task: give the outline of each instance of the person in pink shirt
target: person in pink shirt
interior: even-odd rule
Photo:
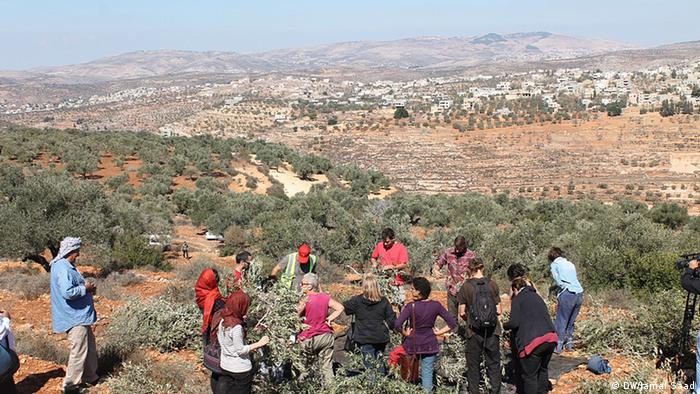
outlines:
[[[385,228],[382,232],[382,241],[377,244],[371,256],[371,262],[374,268],[379,268],[384,271],[390,271],[396,273],[395,279],[393,283],[397,286],[402,286],[404,283],[398,272],[408,267],[408,253],[406,248],[402,243],[395,240],[395,234],[392,228]]]
[[[298,307],[298,314],[304,317],[304,325],[305,329],[298,334],[297,340],[300,344],[305,355],[310,359],[318,359],[323,380],[324,386],[330,384],[333,378],[332,359],[334,340],[333,329],[329,324],[344,312],[344,306],[329,295],[320,291],[320,283],[317,275],[313,273],[307,273],[302,277],[301,286],[304,295]]]

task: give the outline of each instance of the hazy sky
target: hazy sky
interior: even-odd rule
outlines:
[[[77,63],[135,50],[161,49],[212,50],[251,52],[353,40],[385,40],[424,35],[463,36],[493,32],[504,33],[532,31],[547,31],[583,37],[612,39],[647,46],[700,39],[700,0],[404,0],[400,1],[386,0],[249,0],[245,1],[169,0],[50,0],[0,0],[0,69],[16,69]]]

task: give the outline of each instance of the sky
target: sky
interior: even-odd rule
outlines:
[[[616,40],[647,47],[683,41],[700,40],[700,0],[401,0],[277,0],[218,1],[200,0],[111,0],[0,0],[0,70],[12,70],[80,63],[130,51],[167,49],[232,51],[245,53],[354,40],[388,40],[419,36],[474,36],[492,32],[503,33],[546,31],[580,37]]]

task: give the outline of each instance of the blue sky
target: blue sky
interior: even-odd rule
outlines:
[[[548,31],[583,37],[612,39],[647,46],[683,41],[700,40],[700,0],[450,0],[405,0],[401,1],[333,0],[250,0],[246,1],[124,0],[105,1],[101,0],[0,0],[0,69],[16,69],[77,63],[130,51],[156,49],[215,50],[250,53],[273,49],[355,40],[386,40],[425,35],[460,36],[499,32]]]

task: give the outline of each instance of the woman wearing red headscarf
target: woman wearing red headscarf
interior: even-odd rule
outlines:
[[[245,340],[246,334],[244,319],[248,311],[250,299],[242,290],[238,290],[227,298],[218,327],[218,340],[221,347],[221,355],[220,364],[224,374],[219,376],[215,393],[220,394],[243,394],[252,392],[253,372],[250,357],[251,352],[269,343],[269,337],[265,336],[253,344],[247,345]]]
[[[225,306],[225,301],[219,290],[218,285],[219,278],[218,273],[215,269],[207,268],[202,271],[195,285],[195,294],[196,302],[199,308],[203,313],[203,324],[201,330],[203,338],[203,344],[205,347],[217,339],[215,330],[220,319],[220,315]],[[213,392],[217,393],[216,389],[218,380],[220,375],[216,373],[212,372],[210,383]]]

